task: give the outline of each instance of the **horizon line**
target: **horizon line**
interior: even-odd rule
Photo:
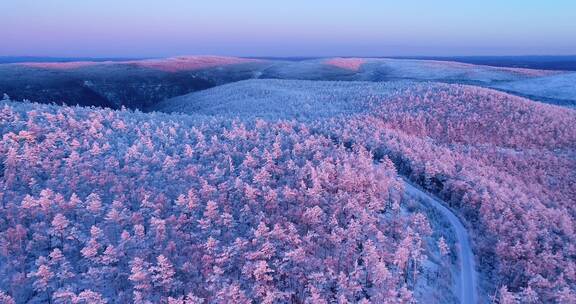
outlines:
[[[254,56],[250,55],[246,56],[228,55],[202,54],[189,54],[158,56],[78,56],[24,55],[0,55],[0,58],[22,58],[39,59],[70,60],[74,59],[79,60],[86,60],[90,59],[97,60],[127,60],[150,59],[170,58],[192,56],[205,57],[210,56],[243,58],[256,59],[308,59],[331,58],[404,58],[408,59],[413,58],[454,58],[495,57],[576,57],[576,52],[573,54],[563,54],[559,55],[551,54],[518,54],[512,55],[508,54],[504,55],[498,55],[494,54],[486,55],[378,55],[362,56],[347,54],[349,55],[305,55],[269,56],[265,55],[259,56]]]

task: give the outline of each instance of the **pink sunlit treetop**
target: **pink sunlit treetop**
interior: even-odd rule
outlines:
[[[172,72],[189,71],[235,64],[258,62],[260,60],[232,57],[210,56],[183,56],[179,57],[175,57],[164,59],[156,59],[137,61],[129,61],[124,63],[131,64],[141,67],[155,69],[167,72]]]
[[[106,62],[84,61],[79,61],[75,62],[35,62],[19,63],[16,65],[26,66],[26,67],[46,69],[59,70],[68,70],[91,66],[112,63],[110,62]]]
[[[61,62],[41,62],[19,63],[17,65],[37,68],[59,70],[68,70],[99,65],[129,65],[158,70],[166,72],[171,72],[192,71],[196,70],[236,64],[257,62],[260,60],[233,57],[211,56],[182,56],[163,59],[133,60],[129,61],[105,61],[101,62],[93,61]]]
[[[355,71],[359,71],[362,66],[366,61],[365,59],[361,58],[334,58],[324,61],[325,64],[348,70]]]

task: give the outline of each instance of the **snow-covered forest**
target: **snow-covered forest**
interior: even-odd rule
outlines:
[[[437,303],[458,302],[458,268],[462,248],[442,215],[424,202],[407,196],[405,179],[435,197],[457,217],[470,236],[480,303],[576,303],[576,112],[570,108],[543,103],[478,86],[407,80],[379,82],[254,79],[223,85],[159,102],[145,111],[41,104],[4,99],[0,105],[0,303]],[[361,73],[366,66],[384,63],[352,59],[334,59],[319,63],[349,73]],[[501,68],[498,73],[524,73],[522,77],[557,77],[543,73]],[[399,70],[415,71],[422,62],[409,62]],[[431,69],[419,74],[433,75],[439,62],[429,62]],[[444,69],[466,69],[468,65],[453,63]],[[480,68],[470,70],[471,76],[486,72]],[[158,68],[158,60],[145,63]],[[291,70],[285,64],[273,68]]]

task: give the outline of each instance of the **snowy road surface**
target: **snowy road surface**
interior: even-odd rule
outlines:
[[[460,301],[464,304],[476,304],[478,300],[477,289],[477,282],[474,256],[470,244],[468,232],[461,222],[450,209],[446,207],[439,199],[423,191],[409,182],[405,180],[405,190],[409,195],[422,201],[438,210],[448,221],[454,229],[458,243],[456,247],[460,268],[459,281],[457,285]]]

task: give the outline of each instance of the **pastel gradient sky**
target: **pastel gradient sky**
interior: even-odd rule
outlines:
[[[193,54],[252,56],[330,56],[475,55],[576,54],[576,1],[572,0],[407,0],[397,1],[375,0],[294,0],[288,1],[258,0],[214,0],[206,1],[184,0],[0,0],[0,56],[81,56],[104,57],[154,57]]]

